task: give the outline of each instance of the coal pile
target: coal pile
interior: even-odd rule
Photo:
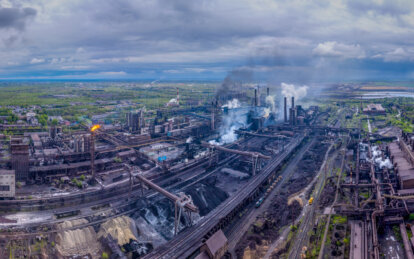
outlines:
[[[279,235],[279,230],[284,226],[288,225],[294,221],[298,217],[301,212],[301,207],[299,203],[295,201],[290,205],[287,204],[287,194],[283,195],[279,195],[274,197],[271,207],[266,211],[264,215],[260,218],[250,227],[249,234],[238,243],[236,251],[237,258],[243,258],[243,254],[246,247],[248,247],[253,250],[254,250],[263,243],[264,240],[275,240]]]
[[[185,193],[191,196],[195,205],[199,208],[199,213],[201,217],[207,214],[216,207],[229,197],[229,195],[218,187],[216,187],[217,177],[210,177],[204,181],[197,184],[186,190]]]
[[[319,203],[319,209],[321,209],[331,205],[333,203],[335,195],[336,187],[335,182],[334,184],[335,178],[332,178],[332,177],[327,179],[325,186],[320,196]]]

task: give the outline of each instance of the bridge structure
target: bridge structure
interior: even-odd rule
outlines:
[[[216,150],[231,153],[243,156],[251,157],[252,161],[252,175],[255,175],[257,170],[259,158],[268,160],[272,158],[269,156],[264,155],[258,152],[245,151],[234,149],[227,148],[219,145],[215,145],[204,142],[200,144],[204,147],[210,148],[212,151]],[[215,159],[218,159],[217,155]]]
[[[191,197],[181,192],[176,195],[168,191],[149,180],[139,173],[135,175],[138,179],[140,181],[152,189],[160,193],[165,196],[174,203],[175,207],[175,218],[174,231],[175,235],[177,234],[182,212],[183,210],[187,213],[187,217],[191,226],[192,220],[191,213],[198,213],[199,211],[197,207],[194,204]]]

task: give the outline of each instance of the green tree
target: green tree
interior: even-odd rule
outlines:
[[[9,115],[7,119],[9,123],[13,123],[17,121],[18,119],[17,115],[16,115],[13,113],[9,114]]]
[[[58,120],[57,119],[53,119],[51,122],[52,127],[53,126],[57,126],[58,124]]]
[[[48,117],[46,114],[39,114],[41,115],[37,115],[37,118],[39,122],[42,126],[46,126],[47,125]]]

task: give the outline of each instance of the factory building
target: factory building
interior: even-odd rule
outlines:
[[[11,158],[11,166],[14,171],[15,169],[16,176],[16,180],[21,181],[27,181],[29,174],[29,144],[24,142],[23,138],[11,138],[10,142]]]
[[[385,115],[386,113],[385,109],[383,108],[381,104],[368,104],[366,109],[365,107],[363,110],[363,113],[369,115]]]
[[[0,170],[0,198],[13,198],[15,195],[15,171],[13,170]]]
[[[218,259],[223,257],[228,250],[228,241],[222,230],[220,229],[211,236],[200,249],[201,253],[195,258],[197,259]]]
[[[74,136],[73,145],[73,151],[76,153],[88,152],[90,151],[91,141],[91,135],[89,134],[83,134],[85,135],[80,135]]]
[[[395,168],[396,173],[397,173],[400,186],[401,189],[414,189],[414,170],[412,167],[412,163],[407,159],[407,155],[401,147],[405,143],[399,142],[399,144],[395,142],[389,144],[389,149],[391,160]]]
[[[145,127],[144,113],[143,110],[141,110],[135,113],[133,112],[126,113],[126,127],[128,131],[132,132],[136,132],[141,130],[141,128]]]

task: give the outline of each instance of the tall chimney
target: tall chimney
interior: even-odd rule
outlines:
[[[255,87],[254,92],[254,106],[257,106],[257,90]]]
[[[211,122],[211,130],[215,130],[215,109],[214,100],[212,103],[212,107]]]
[[[294,109],[295,108],[294,101],[294,96],[292,96],[291,101],[292,99],[291,105],[292,103],[292,107],[290,108]]]
[[[267,89],[267,96],[271,95],[269,93],[269,86]]]
[[[287,122],[287,97],[284,97],[284,122]]]
[[[177,86],[177,103],[179,106],[179,89]]]

